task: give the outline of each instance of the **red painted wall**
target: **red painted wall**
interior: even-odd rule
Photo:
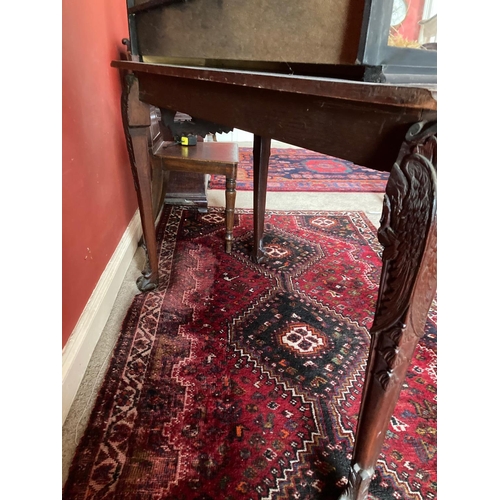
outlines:
[[[120,40],[128,36],[126,0],[63,0],[62,9],[62,145],[62,211],[63,215],[62,226],[62,272],[63,276],[62,291],[62,343],[64,347],[97,283],[135,212],[137,205],[121,121],[120,102],[121,87],[118,71],[110,67],[111,60],[119,58],[119,52],[124,50]]]

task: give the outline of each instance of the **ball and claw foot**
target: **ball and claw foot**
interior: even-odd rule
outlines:
[[[149,271],[144,271],[140,277],[136,280],[136,284],[138,288],[141,292],[146,292],[151,291],[157,288],[158,284],[157,280],[152,281],[151,278],[151,274],[153,274]]]

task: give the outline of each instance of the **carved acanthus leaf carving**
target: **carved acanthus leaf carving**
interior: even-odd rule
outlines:
[[[435,125],[418,123],[409,130],[397,162],[393,167],[388,181],[380,226],[378,233],[379,239],[384,248],[382,257],[383,267],[375,318],[371,331],[372,335],[377,336],[376,359],[374,370],[375,375],[385,391],[393,378],[396,369],[405,359],[400,347],[405,343],[404,334],[406,330],[405,320],[431,226],[435,222],[436,206],[436,174],[433,163],[437,162],[436,151]]]
[[[436,174],[433,166],[427,158],[419,153],[414,153],[414,148],[408,148],[409,152],[393,168],[388,181],[378,236],[383,248],[383,273],[373,330],[384,330],[393,325],[402,318],[408,306],[411,293],[425,246],[426,238],[422,238],[422,234],[427,234],[435,214],[436,206]],[[435,159],[434,138],[429,138],[422,144],[414,147],[427,152]]]

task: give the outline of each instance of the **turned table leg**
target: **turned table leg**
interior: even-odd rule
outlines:
[[[411,127],[406,137],[397,161],[392,170],[387,185],[380,228],[378,232],[379,240],[384,248],[382,259],[383,265],[377,305],[371,333],[371,342],[360,412],[356,432],[354,451],[347,488],[341,496],[341,500],[364,500],[382,447],[388,425],[396,405],[404,379],[418,341],[422,337],[429,310],[436,291],[436,247],[437,243],[436,188],[437,147],[436,132],[436,123],[420,122]]]
[[[263,243],[264,225],[266,198],[268,169],[269,163],[271,139],[267,137],[263,137],[254,135],[253,153],[254,191],[253,195],[254,217],[254,241],[252,257],[255,262],[261,262],[264,257]]]
[[[124,76],[124,83],[122,97],[122,116],[129,155],[137,196],[143,232],[149,264],[137,281],[138,288],[142,291],[150,291],[158,286],[158,263],[153,206],[151,178],[151,170],[148,140],[150,121],[150,106],[139,100],[139,92],[138,81],[131,73]]]

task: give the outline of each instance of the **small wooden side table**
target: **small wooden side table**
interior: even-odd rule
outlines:
[[[161,141],[152,151],[153,157],[161,160],[161,166],[163,170],[170,171],[216,175],[224,175],[226,179],[226,189],[225,193],[226,205],[225,209],[226,221],[225,252],[231,253],[233,238],[234,217],[236,193],[236,180],[239,157],[239,151],[237,143],[211,142],[199,142],[194,146],[183,146],[173,142]]]

